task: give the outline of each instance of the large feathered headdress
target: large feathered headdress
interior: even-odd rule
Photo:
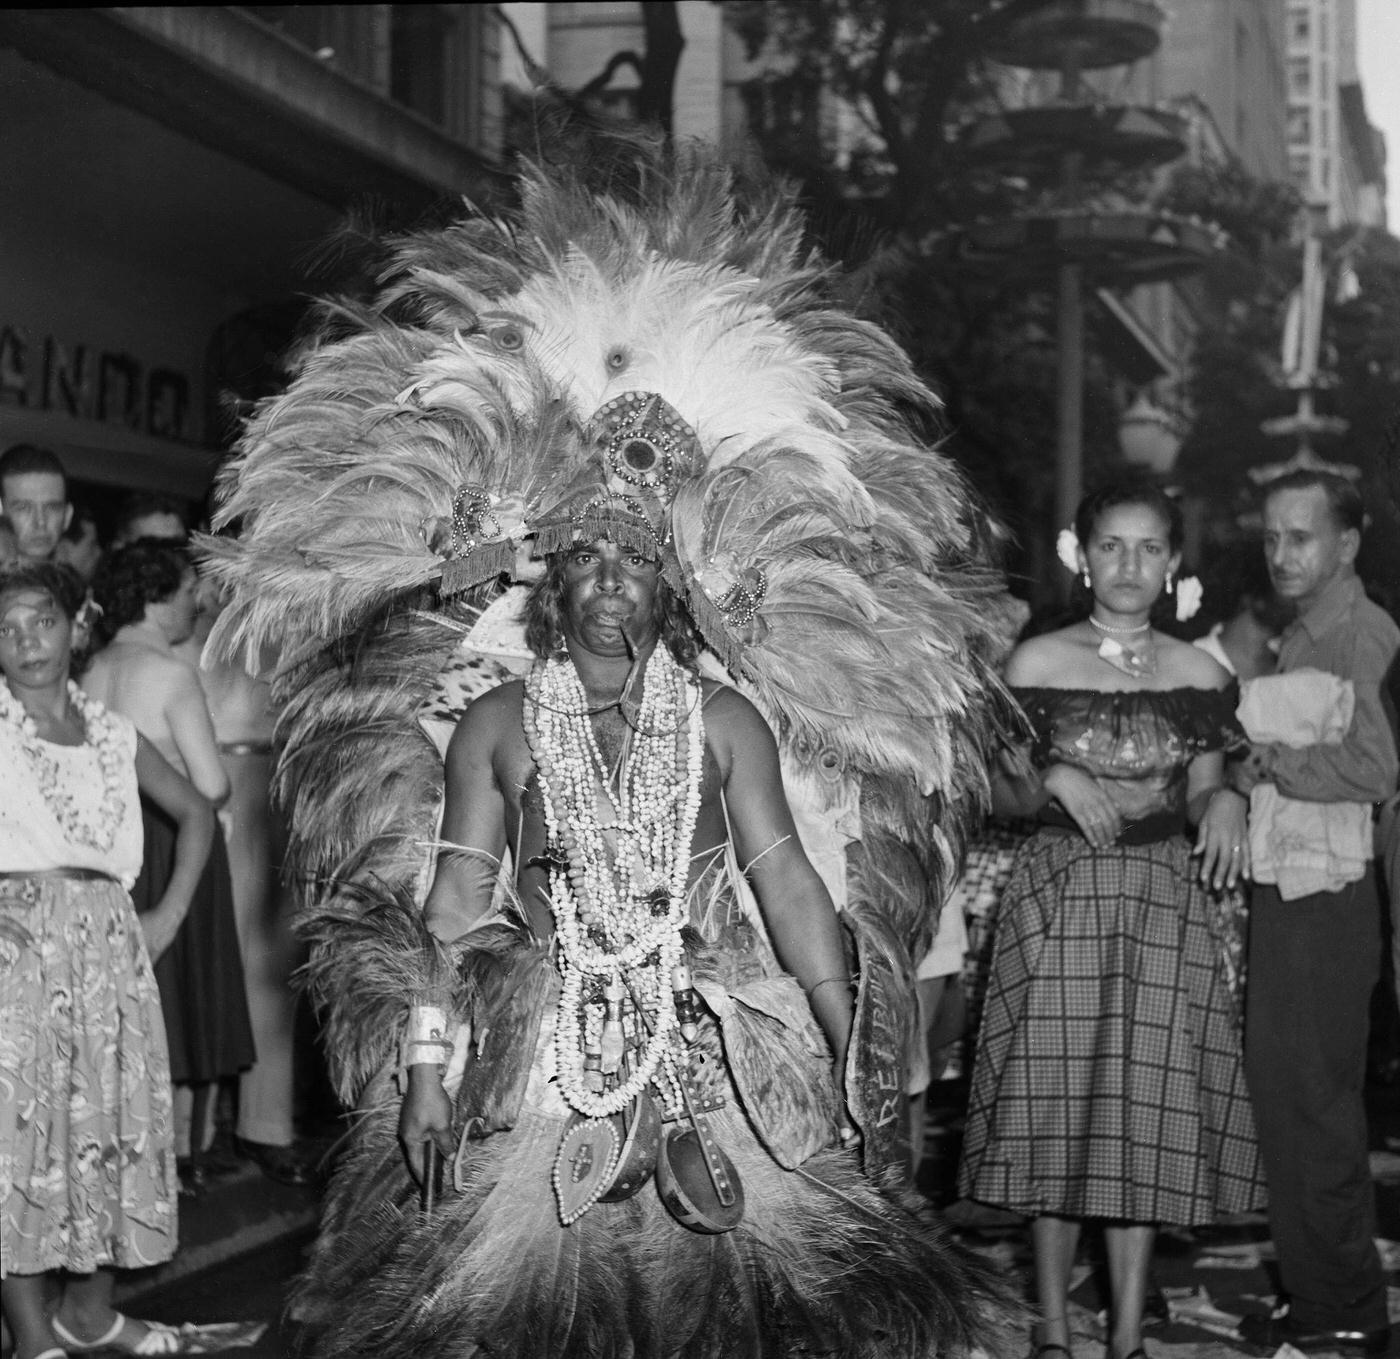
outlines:
[[[215,569],[232,591],[214,644],[257,651],[272,643],[292,669],[283,728],[302,872],[322,883],[377,878],[407,892],[431,829],[431,755],[402,770],[403,807],[392,815],[379,803],[358,810],[337,779],[372,799],[364,761],[400,761],[416,704],[455,636],[442,620],[490,601],[521,556],[608,534],[650,544],[710,651],[758,703],[779,733],[788,761],[821,787],[857,789],[866,851],[888,836],[906,849],[866,872],[853,860],[852,909],[874,894],[908,949],[926,945],[964,827],[986,794],[986,746],[1004,711],[992,661],[1002,650],[1009,602],[989,553],[985,517],[956,467],[928,443],[939,404],[887,333],[837,304],[837,275],[809,251],[791,194],[773,185],[738,192],[735,172],[705,151],[641,154],[603,178],[593,166],[525,170],[517,209],[497,216],[466,210],[455,224],[393,240],[372,299],[330,306],[287,391],[257,408],[224,480],[220,522],[240,525],[236,541],[210,543]],[[363,1076],[371,1044],[357,1028],[348,1070]],[[345,901],[323,885],[319,901]]]

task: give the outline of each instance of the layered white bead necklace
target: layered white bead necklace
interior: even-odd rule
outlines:
[[[523,725],[544,793],[546,823],[552,845],[563,852],[566,867],[551,869],[550,894],[559,945],[562,986],[555,1037],[556,1068],[561,1094],[574,1110],[594,1118],[619,1113],[657,1074],[678,1030],[671,971],[682,959],[681,930],[686,921],[690,850],[699,809],[704,746],[699,683],[658,644],[644,669],[642,699],[616,781],[611,779],[593,731],[587,695],[571,660],[540,662],[527,678]],[[585,1072],[585,1050],[603,1046],[607,991],[641,1008],[645,1034],[633,1029],[626,1072],[609,1089],[590,1089]]]
[[[105,852],[112,847],[125,813],[124,784],[125,759],[120,729],[104,706],[69,680],[67,690],[68,703],[83,725],[85,744],[96,750],[102,782],[101,798],[95,822],[90,820],[65,786],[65,780],[49,744],[42,739],[32,718],[4,683],[0,683],[0,718],[19,730],[21,747],[34,769],[42,799],[70,843]]]

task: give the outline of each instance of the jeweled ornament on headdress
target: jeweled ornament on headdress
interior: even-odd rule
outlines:
[[[603,490],[563,505],[557,515],[537,526],[534,538],[535,552],[542,556],[568,550],[573,544],[608,540],[655,558],[662,556],[666,544],[664,515],[647,512],[651,508],[634,496]]]
[[[449,542],[442,571],[440,590],[446,597],[510,571],[518,547],[530,533],[527,508],[520,496],[496,496],[479,483],[466,483],[459,489],[453,501]]]
[[[652,392],[628,392],[612,399],[596,414],[603,438],[604,453],[610,473],[628,484],[670,495],[678,479],[692,476],[704,460],[696,432],[664,399]]]

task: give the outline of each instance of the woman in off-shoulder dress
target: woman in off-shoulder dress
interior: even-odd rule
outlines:
[[[1225,752],[1240,741],[1231,676],[1203,651],[1153,628],[1150,614],[1180,565],[1181,516],[1174,502],[1152,487],[1107,488],[1085,499],[1076,517],[1078,565],[1093,602],[1089,618],[1020,644],[1005,671],[1034,731],[1029,750],[1008,753],[996,783],[1000,812],[1038,817],[1038,828],[1021,849],[1004,895],[974,1071],[960,1177],[962,1194],[1030,1217],[1039,1313],[1032,1352],[1043,1359],[1066,1359],[1070,1345],[1067,1295],[1082,1222],[1103,1223],[1110,1269],[1109,1359],[1141,1359],[1141,1330],[1154,1234],[1161,1224],[1196,1225],[1263,1205],[1263,1184],[1228,979],[1211,926],[1208,894],[1230,889],[1249,871],[1244,799],[1224,785]]]

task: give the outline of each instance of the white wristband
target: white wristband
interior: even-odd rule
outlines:
[[[434,1043],[445,1044],[450,1050],[451,1044],[448,1034],[448,1021],[445,1008],[434,1005],[418,1004],[411,1007],[404,1041],[406,1046],[418,1043]]]

